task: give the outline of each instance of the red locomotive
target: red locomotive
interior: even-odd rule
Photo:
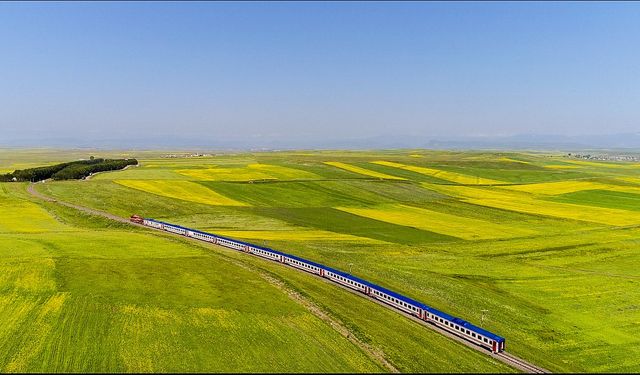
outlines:
[[[138,215],[133,215],[130,217],[130,221],[134,223],[140,224],[144,224],[144,218]]]

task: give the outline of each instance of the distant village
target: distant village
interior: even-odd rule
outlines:
[[[205,154],[197,153],[193,153],[191,154],[168,154],[160,156],[162,158],[180,158],[199,157],[209,157],[213,155],[211,154]]]
[[[592,160],[607,161],[640,161],[640,156],[633,155],[619,154],[584,154],[568,153],[565,157],[580,159]]]

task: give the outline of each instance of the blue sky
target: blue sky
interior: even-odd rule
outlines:
[[[538,3],[472,2],[327,2],[233,3],[211,2],[79,3],[0,3],[0,127],[6,140],[19,139],[47,140],[59,137],[94,139],[157,136],[161,137],[230,138],[242,135],[259,139],[340,139],[391,135],[426,136],[540,134],[593,134],[637,131],[640,120],[640,3],[542,2]]]

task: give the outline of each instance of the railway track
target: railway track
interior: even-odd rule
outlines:
[[[498,353],[493,353],[492,356],[500,360],[505,363],[509,364],[513,367],[519,368],[527,373],[538,374],[550,373],[549,371],[542,368],[536,366],[526,361],[507,352],[502,352]]]
[[[352,293],[366,298],[373,302],[390,309],[405,316],[422,325],[438,332],[466,346],[491,356],[497,360],[526,373],[531,373],[535,374],[551,372],[530,363],[525,360],[505,352],[493,353],[475,344],[434,325],[428,323],[412,315],[394,308],[384,303],[377,299],[365,295],[339,284],[334,283],[324,278],[319,278],[325,282],[330,283]],[[192,237],[188,237],[143,225],[131,222],[129,219],[118,216],[102,211],[58,200],[36,191],[33,183],[28,185],[27,190],[32,196],[46,201],[55,203],[94,215],[101,216],[109,219],[152,230],[168,234],[173,234],[177,236],[202,243],[203,241]],[[229,251],[226,247],[206,242],[206,243]],[[287,265],[287,267],[302,272],[306,272],[298,268]],[[267,261],[276,262],[275,260],[263,258],[259,258]]]

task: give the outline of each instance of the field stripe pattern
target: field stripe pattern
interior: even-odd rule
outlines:
[[[196,183],[188,181],[143,180],[115,180],[116,183],[131,188],[158,195],[183,200],[211,205],[238,206],[247,206],[246,203],[240,202],[224,196],[208,188]]]
[[[472,185],[479,184],[483,185],[490,184],[502,184],[505,182],[484,178],[478,177],[452,172],[431,168],[422,167],[386,161],[373,161],[372,163],[380,165],[402,169],[449,181],[461,184],[468,184]]]
[[[384,179],[403,180],[407,180],[404,178],[390,175],[379,172],[374,171],[360,167],[341,162],[337,162],[324,162],[324,164],[330,165],[339,168],[352,172],[371,177]]]
[[[536,231],[496,224],[481,220],[443,213],[427,209],[404,205],[382,205],[375,208],[359,208],[339,207],[340,210],[361,216],[400,225],[408,226],[439,233],[467,240],[475,240],[513,237],[535,235]]]
[[[640,224],[640,215],[627,211],[616,209],[609,209],[565,203],[559,203],[546,200],[536,199],[525,193],[510,192],[505,189],[486,189],[474,187],[442,185],[423,183],[426,188],[445,194],[460,198],[467,202],[479,205],[538,215],[544,215],[554,217],[584,221],[608,225],[621,226],[635,225]]]

